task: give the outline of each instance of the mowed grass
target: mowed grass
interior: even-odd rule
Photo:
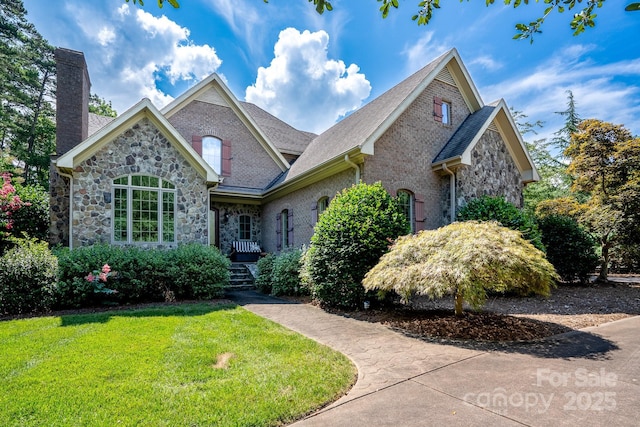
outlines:
[[[356,376],[356,369],[346,357],[239,307],[201,303],[153,307],[77,315],[0,321],[0,426],[269,426],[287,423],[337,398],[348,390]]]

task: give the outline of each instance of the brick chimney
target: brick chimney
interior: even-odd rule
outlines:
[[[56,154],[59,156],[66,153],[88,137],[88,106],[90,94],[90,81],[86,63],[82,52],[61,48],[56,48],[55,53],[57,76],[56,105]]]

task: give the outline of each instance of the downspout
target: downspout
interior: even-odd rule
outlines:
[[[354,168],[356,172],[355,179],[355,183],[356,185],[360,183],[360,178],[361,180],[360,174],[360,170],[359,166],[350,160],[348,154],[345,154],[344,161],[349,165],[353,168]]]
[[[442,163],[442,170],[450,176],[450,221],[451,223],[455,222],[456,214],[456,190],[455,173],[447,167],[446,163]]]
[[[64,173],[58,169],[57,171],[60,176],[64,177],[69,178],[69,222],[68,226],[69,230],[69,249],[72,250],[73,248],[73,217],[73,176],[69,174]]]

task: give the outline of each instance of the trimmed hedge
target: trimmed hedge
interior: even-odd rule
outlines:
[[[74,308],[92,306],[108,303],[115,304],[166,301],[173,301],[177,299],[209,299],[221,296],[225,287],[229,282],[229,261],[218,249],[194,243],[183,245],[170,250],[102,245],[78,248],[71,251],[65,248],[56,251],[59,261],[59,274],[55,297],[55,308]],[[86,278],[88,274],[101,269],[104,264],[110,265],[113,274],[104,286],[118,292],[114,293],[101,292]]]
[[[306,293],[306,288],[303,288],[299,274],[300,270],[300,262],[302,255],[302,250],[288,250],[277,256],[273,264],[272,277],[272,295],[278,296],[281,295],[289,295],[294,296]]]
[[[308,294],[308,289],[303,285],[300,277],[301,261],[303,254],[303,250],[291,249],[278,254],[270,254],[258,260],[257,264],[258,270],[258,275],[255,282],[257,289],[261,292],[277,296],[286,295],[291,296],[295,296]]]
[[[258,272],[255,282],[256,288],[261,292],[267,294],[271,294],[273,285],[273,280],[272,275],[274,263],[275,263],[276,255],[272,253],[268,253],[265,257],[260,258],[256,263]]]

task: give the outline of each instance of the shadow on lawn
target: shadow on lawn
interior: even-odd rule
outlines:
[[[106,323],[113,317],[143,317],[200,316],[218,311],[235,309],[238,305],[228,300],[220,300],[218,301],[187,301],[171,303],[151,303],[132,306],[120,306],[105,308],[84,309],[75,311],[66,311],[52,314],[61,318],[61,326],[65,327],[93,323]]]

